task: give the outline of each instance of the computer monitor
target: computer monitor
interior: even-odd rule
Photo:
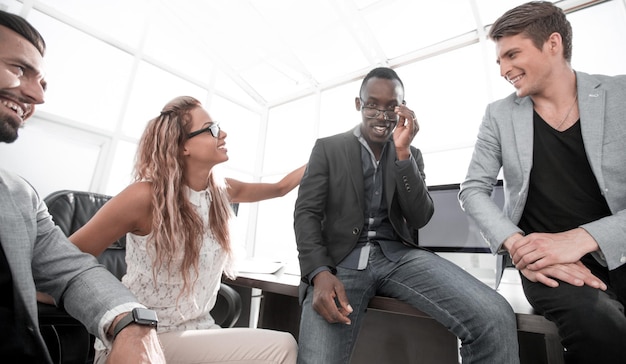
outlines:
[[[475,222],[462,210],[458,201],[459,184],[431,185],[428,189],[435,206],[434,214],[428,224],[419,231],[418,238],[420,246],[436,252],[487,253],[491,253],[488,243],[482,236]],[[502,208],[504,200],[502,181],[498,181],[494,189],[492,197],[498,206]]]

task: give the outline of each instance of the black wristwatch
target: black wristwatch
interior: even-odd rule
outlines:
[[[131,312],[118,321],[114,329],[113,340],[118,334],[118,333],[130,324],[135,324],[157,328],[158,319],[155,311],[143,308],[134,308]]]

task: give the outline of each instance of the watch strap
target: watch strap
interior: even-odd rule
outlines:
[[[122,330],[130,324],[135,322],[133,312],[130,312],[118,321],[114,328],[113,339],[113,341],[121,330]]]

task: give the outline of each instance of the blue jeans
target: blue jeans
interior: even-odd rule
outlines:
[[[515,315],[507,301],[496,292],[454,264],[428,251],[415,249],[407,253],[397,262],[392,262],[385,257],[378,245],[374,244],[371,249],[367,268],[363,270],[354,270],[337,267],[337,277],[343,284],[354,313],[350,315],[352,325],[330,324],[312,308],[313,286],[309,286],[303,303],[299,337],[298,364],[348,364],[369,300],[376,295],[392,297],[405,302],[428,314],[447,328],[461,340],[462,345],[460,351],[463,363],[507,364],[519,363],[519,357]]]

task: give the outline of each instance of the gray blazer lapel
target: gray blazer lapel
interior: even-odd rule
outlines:
[[[13,272],[19,271],[23,268],[15,266],[15,259],[11,259],[29,254],[30,246],[30,242],[25,238],[29,236],[23,217],[19,212],[23,210],[18,206],[16,206],[6,185],[0,179],[0,226],[3,226],[0,230],[0,239],[6,255]]]
[[[14,292],[20,296],[13,299],[19,299],[23,304],[15,309],[25,309],[31,318],[36,318],[36,309],[34,305],[30,304],[30,300],[24,298],[23,296],[35,291],[31,268],[32,254],[32,249],[28,231],[22,215],[23,206],[16,206],[6,185],[0,177],[0,227],[0,241],[9,265],[13,279]]]
[[[577,73],[578,98],[581,128],[582,136],[587,156],[592,169],[600,187],[604,186],[603,174],[601,168],[602,151],[604,134],[605,104],[605,91],[600,88],[600,83],[588,75]]]
[[[364,187],[362,162],[361,157],[361,145],[357,138],[354,135],[352,131],[346,133],[344,141],[345,153],[347,159],[350,179],[353,187],[353,190],[356,194],[360,209],[363,210]],[[345,193],[349,193],[347,189]]]
[[[527,180],[529,177],[532,166],[533,154],[533,105],[531,99],[527,97],[515,99],[517,105],[512,111],[512,124],[516,143],[516,147],[519,154],[520,163],[523,171],[523,174]],[[508,147],[507,145],[502,145],[502,150]]]
[[[397,157],[394,143],[392,142],[386,144],[385,157],[385,162],[384,166],[385,170],[383,171],[384,175],[384,188],[386,195],[387,204],[388,208],[391,208],[391,205],[395,191],[395,174],[392,172],[394,167],[395,163]]]

